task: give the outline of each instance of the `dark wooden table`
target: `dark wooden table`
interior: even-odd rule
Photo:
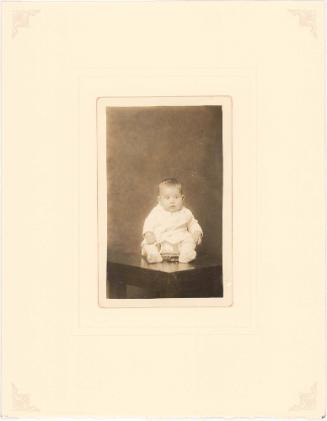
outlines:
[[[222,278],[222,269],[216,257],[206,255],[197,257],[196,260],[190,263],[176,263],[166,262],[151,264],[147,263],[146,260],[139,255],[134,254],[108,253],[107,264],[107,298],[135,298],[132,294],[129,296],[127,286],[134,286],[142,289],[142,298],[175,298],[198,297],[223,297]]]

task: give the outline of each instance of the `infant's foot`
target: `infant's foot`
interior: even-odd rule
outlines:
[[[159,263],[163,261],[162,257],[161,257],[160,253],[148,253],[146,257],[147,262],[150,263]]]
[[[193,249],[192,251],[184,252],[181,253],[179,257],[179,262],[184,263],[188,263],[194,260],[196,256],[196,253]]]

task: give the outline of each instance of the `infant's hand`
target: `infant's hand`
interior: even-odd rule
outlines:
[[[156,238],[154,234],[152,232],[148,232],[146,233],[145,233],[144,237],[147,244],[152,244],[156,242]]]
[[[201,244],[202,238],[202,233],[200,231],[196,231],[192,233],[192,236],[194,241],[197,245]]]

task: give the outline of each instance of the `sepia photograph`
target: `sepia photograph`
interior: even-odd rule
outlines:
[[[225,244],[224,215],[223,208],[231,194],[224,197],[224,187],[231,187],[224,179],[224,168],[223,113],[230,111],[221,104],[191,105],[131,105],[119,106],[112,103],[101,107],[105,144],[98,156],[105,166],[105,189],[104,200],[99,201],[100,214],[106,213],[105,224],[100,223],[101,231],[106,230],[105,239],[102,243],[102,257],[105,248],[105,299],[109,301],[148,300],[155,302],[171,299],[190,299],[199,298],[223,299],[225,295],[224,286],[224,269],[223,249]]]

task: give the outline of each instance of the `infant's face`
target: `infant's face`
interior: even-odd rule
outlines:
[[[179,188],[174,186],[161,186],[160,189],[158,200],[161,205],[164,209],[168,211],[173,212],[179,211],[182,207],[183,205],[183,201],[184,197],[181,193]]]

